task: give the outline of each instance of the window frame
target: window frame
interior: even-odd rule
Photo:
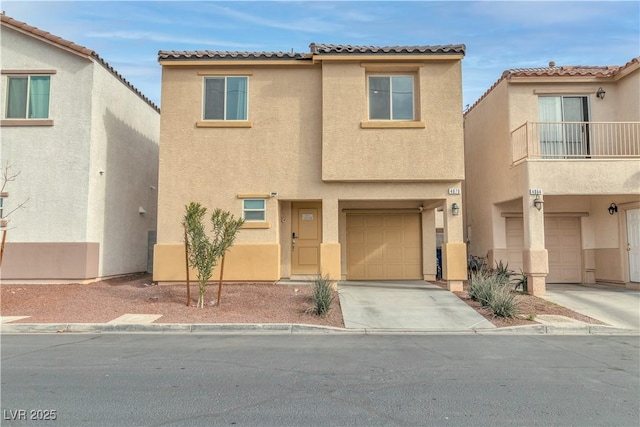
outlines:
[[[235,75],[209,75],[203,76],[202,85],[203,90],[202,99],[202,105],[201,116],[203,122],[247,122],[249,115],[249,76],[245,75]],[[240,119],[227,119],[228,82],[227,84],[229,78],[244,78],[246,82],[245,97],[244,101],[245,105],[244,118]],[[223,105],[223,118],[206,118],[207,94],[207,89],[206,84],[207,80],[224,80],[224,90],[222,103]]]
[[[373,73],[367,74],[367,119],[371,122],[414,122],[418,120],[418,115],[416,109],[416,75],[412,73],[400,72],[402,73]],[[406,77],[411,78],[412,87],[411,100],[411,108],[412,114],[411,118],[407,118],[397,119],[393,117],[393,86],[392,82],[394,77]],[[371,78],[387,78],[389,81],[389,118],[371,118],[371,95],[370,91],[371,83]]]
[[[47,121],[51,120],[51,91],[52,85],[51,72],[37,72],[29,73],[21,72],[13,73],[9,72],[7,73],[3,72],[6,76],[6,83],[4,113],[3,121]],[[33,77],[45,77],[48,79],[47,108],[45,117],[29,117],[29,113],[31,102],[31,91],[32,85],[31,81]],[[10,83],[11,79],[26,79],[27,81],[26,95],[24,117],[8,117],[9,112],[10,92]]]
[[[267,217],[266,213],[267,213],[266,199],[262,198],[247,198],[242,200],[242,218],[247,222],[267,222]],[[262,212],[263,216],[262,219],[246,219],[246,212]],[[261,209],[251,208],[247,208],[246,205],[247,202],[254,202],[258,201],[262,202],[263,207]]]

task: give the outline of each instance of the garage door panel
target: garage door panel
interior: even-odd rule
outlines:
[[[384,250],[384,263],[399,263],[401,264],[404,257],[403,249],[400,247],[386,247]]]
[[[384,230],[384,237],[383,241],[388,245],[398,246],[398,247],[403,245],[404,238],[403,234],[402,229],[393,229],[391,230]]]
[[[364,253],[364,248],[361,246],[357,247],[354,245],[350,245],[352,246],[348,246],[347,253],[348,257],[354,261],[354,263],[359,264],[363,262],[365,258]]]
[[[401,229],[403,226],[403,216],[399,215],[384,215],[383,217],[383,221],[384,227],[399,228]]]
[[[352,229],[350,233],[348,234],[347,239],[347,244],[349,248],[353,245],[360,245],[364,244],[365,238],[364,230],[360,229]]]
[[[385,267],[384,277],[402,277],[404,274],[404,270],[402,265],[400,264],[386,264]]]
[[[365,268],[366,272],[366,277],[383,277],[384,275],[384,270],[383,265],[379,264],[367,264]]]
[[[524,246],[524,239],[523,222],[522,218],[507,218],[506,221],[507,255],[507,260],[505,260],[508,264],[510,269],[514,271],[519,271],[523,269],[523,262],[522,253]]]
[[[365,237],[365,241],[367,245],[377,244],[380,245],[384,242],[384,231],[380,229],[371,229],[367,228],[365,232],[366,233]]]
[[[549,273],[547,277],[547,283],[577,283],[581,282],[582,274],[580,219],[576,217],[558,218],[545,217],[545,246],[548,252]],[[524,241],[523,220],[519,218],[507,218],[506,222],[507,244],[507,250],[510,269],[517,271],[522,267],[522,252],[524,248]]]
[[[364,247],[364,261],[370,263],[382,263],[384,258],[383,257],[383,248],[378,245],[368,245]]]
[[[418,214],[358,214],[347,216],[347,275],[349,279],[422,279],[422,246],[420,218]]]
[[[582,278],[582,259],[580,219],[576,217],[558,218],[553,218],[545,217],[545,242],[549,256],[549,274],[547,278],[547,282],[580,283]]]
[[[422,268],[421,264],[415,264],[411,265],[405,265],[403,266],[404,270],[403,275],[405,277],[420,277],[422,274]]]
[[[382,216],[366,215],[364,217],[364,226],[367,227],[380,227],[384,224],[383,223],[384,220]]]

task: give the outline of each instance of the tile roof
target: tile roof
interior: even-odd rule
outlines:
[[[508,80],[514,77],[538,77],[542,78],[547,77],[582,77],[611,78],[630,67],[640,63],[640,57],[635,57],[622,66],[612,65],[614,66],[584,66],[580,65],[572,66],[556,66],[551,62],[549,67],[531,68],[518,68],[505,70],[497,81],[469,108],[465,110],[464,114],[468,113],[486,97],[498,84],[504,80]]]
[[[94,51],[85,47],[59,37],[38,28],[12,18],[2,13],[0,16],[0,21],[2,25],[44,40],[64,49],[69,50],[94,61],[100,64],[144,101],[158,112],[160,111],[159,107],[155,104],[140,91],[136,88]]]
[[[310,48],[312,54],[342,54],[346,53],[353,54],[461,54],[465,54],[466,45],[439,45],[429,46],[425,45],[421,46],[367,46],[341,45],[311,43]]]
[[[223,59],[301,59],[306,56],[303,54],[291,52],[251,52],[229,51],[212,51],[208,50],[198,51],[166,51],[160,50],[158,53],[158,60],[169,59]]]
[[[556,67],[556,66],[540,68],[533,68],[511,69],[503,72],[502,77],[510,78],[511,77],[549,76],[579,76],[602,77],[610,77],[616,74],[618,70],[622,68],[621,66],[564,66]]]
[[[251,52],[229,51],[212,51],[208,50],[196,51],[166,51],[162,50],[158,52],[158,60],[190,59],[188,60],[209,59],[308,59],[311,55],[326,54],[417,54],[465,54],[465,45],[410,46],[386,46],[382,47],[374,46],[334,45],[324,44],[310,43],[310,53],[280,52]]]

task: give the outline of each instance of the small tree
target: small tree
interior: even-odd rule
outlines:
[[[221,297],[224,266],[225,255],[234,242],[238,232],[244,223],[244,219],[240,218],[236,219],[230,212],[219,209],[215,209],[211,217],[211,221],[214,235],[212,243],[216,254],[216,259],[221,258],[220,274],[217,301],[217,305],[221,305]]]
[[[2,168],[0,180],[0,228],[2,231],[2,237],[0,243],[0,266],[1,266],[3,257],[9,222],[8,217],[13,213],[19,209],[24,208],[26,203],[29,199],[28,198],[18,205],[8,213],[4,214],[4,201],[10,194],[5,190],[9,182],[14,182],[21,172],[19,171],[15,173],[11,171],[12,165],[6,163]]]
[[[211,239],[207,234],[203,220],[206,214],[207,209],[198,203],[192,202],[186,206],[183,222],[186,228],[187,242],[186,247],[188,252],[187,257],[189,266],[197,270],[197,278],[199,285],[199,297],[197,306],[203,309],[206,286],[220,257],[224,259],[224,255],[234,242],[237,233],[244,221],[243,219],[235,219],[231,213],[217,209],[213,213],[210,218],[213,235]],[[218,305],[220,302],[220,297],[223,271],[221,270],[218,298]]]

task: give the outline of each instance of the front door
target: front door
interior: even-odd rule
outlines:
[[[291,274],[300,274],[315,275],[320,273],[320,245],[322,238],[322,210],[321,203],[313,202],[300,203],[292,203],[292,267]]]
[[[640,282],[640,209],[631,209],[626,211],[627,227],[627,245],[629,268],[630,281],[635,282]]]

